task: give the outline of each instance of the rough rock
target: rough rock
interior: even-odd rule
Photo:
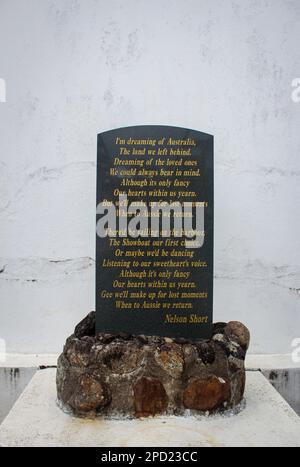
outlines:
[[[242,401],[245,387],[245,375],[244,360],[250,337],[249,331],[240,323],[235,322],[225,323],[217,323],[214,327],[212,339],[191,341],[187,339],[152,336],[132,336],[120,333],[116,335],[105,333],[95,334],[95,313],[92,312],[76,326],[74,333],[67,339],[63,352],[58,361],[57,376],[57,393],[60,404],[78,416],[92,416],[137,417],[154,416],[158,414],[170,414],[183,415],[189,409],[200,413],[222,411],[226,408],[233,408]]]
[[[206,364],[213,364],[215,360],[215,350],[213,344],[210,342],[202,341],[204,342],[196,343],[196,345],[199,356],[205,365]]]
[[[212,339],[215,344],[219,345],[225,352],[228,357],[231,356],[244,360],[246,355],[246,351],[240,346],[241,345],[234,340],[233,340],[225,334],[215,334]]]
[[[201,411],[211,411],[221,407],[230,400],[231,395],[230,384],[224,379],[213,376],[203,379],[198,378],[188,383],[183,395],[183,402],[186,408]]]
[[[166,410],[168,402],[168,398],[164,387],[160,380],[152,378],[146,377],[140,377],[133,386],[134,398],[135,415],[138,417],[145,417],[152,416],[163,413]]]
[[[248,329],[242,323],[235,321],[230,321],[225,328],[225,333],[229,339],[239,344],[243,349],[247,351],[249,347],[250,339],[250,333]]]
[[[227,324],[227,323],[222,322],[218,322],[213,324],[213,334],[224,334],[225,332],[225,328]]]
[[[97,412],[101,410],[110,400],[109,393],[103,381],[100,380],[98,376],[91,371],[83,374],[79,379],[75,388],[74,392],[69,400],[69,405],[79,413],[84,413]]]
[[[80,339],[81,337],[88,336],[95,336],[95,325],[96,327],[95,318],[95,314],[94,312],[90,312],[75,328],[75,329],[74,333],[76,337]]]

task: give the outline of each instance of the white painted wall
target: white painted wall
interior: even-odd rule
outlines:
[[[6,103],[0,103],[0,314],[0,338],[5,338],[8,352],[52,352],[60,350],[64,340],[78,320],[94,307],[94,235],[96,136],[99,132],[118,127],[139,124],[162,124],[188,127],[215,134],[216,189],[215,244],[215,320],[242,320],[252,331],[252,353],[289,353],[293,338],[300,336],[300,237],[299,233],[300,177],[300,105],[291,100],[292,81],[300,75],[300,0],[0,0],[0,78],[6,81]]]

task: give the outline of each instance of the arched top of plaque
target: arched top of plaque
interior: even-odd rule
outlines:
[[[147,129],[150,131],[160,130],[165,132],[166,131],[170,131],[172,132],[178,130],[178,131],[182,136],[186,133],[196,133],[205,138],[208,137],[213,138],[213,135],[197,130],[174,126],[166,125],[158,125],[153,124],[149,125],[136,125],[107,130],[98,134],[98,136],[103,135],[110,133],[115,132],[119,133],[124,131],[126,133],[129,131],[139,131],[139,130],[143,131],[147,131]]]

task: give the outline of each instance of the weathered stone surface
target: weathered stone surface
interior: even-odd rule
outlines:
[[[227,324],[228,323],[220,322],[216,322],[218,323],[214,323],[213,328],[213,334],[224,334],[225,332],[225,328]]]
[[[183,399],[184,404],[187,409],[190,409],[202,411],[212,411],[223,406],[230,398],[230,385],[227,381],[212,375],[211,377],[203,380],[199,378],[191,381],[186,388],[184,392]]]
[[[229,367],[230,369],[233,373],[244,369],[244,360],[239,359],[232,356],[229,356],[228,361]]]
[[[95,336],[95,325],[96,327],[95,318],[95,314],[94,312],[90,312],[75,328],[75,329],[74,333],[76,337],[80,339],[81,337],[88,336]]]
[[[242,359],[243,361],[245,358],[246,352],[240,345],[240,344],[235,341],[230,339],[226,334],[222,334],[218,333],[213,336],[212,340],[222,348],[225,352],[228,357],[231,356]]]
[[[229,339],[233,341],[238,343],[243,349],[247,351],[249,347],[250,339],[250,333],[248,329],[241,323],[236,321],[230,321],[225,328],[225,333]]]
[[[195,344],[199,355],[204,364],[213,364],[215,360],[215,350],[213,344],[209,342],[204,341],[199,343],[198,342]]]
[[[134,398],[135,415],[138,417],[144,417],[153,416],[165,412],[167,407],[168,402],[168,398],[166,392],[162,383],[157,379],[146,377],[140,377],[133,386]]]
[[[100,381],[99,375],[95,372],[91,371],[83,374],[79,379],[76,386],[74,391],[68,402],[70,406],[74,409],[79,413],[83,413],[98,412],[108,403],[110,399],[108,390],[103,382]]]
[[[245,371],[242,369],[234,373],[231,379],[231,397],[230,404],[231,406],[235,406],[240,403],[243,397],[245,389],[246,381],[246,375]]]
[[[202,412],[222,410],[226,407],[231,408],[239,404],[243,397],[245,386],[245,377],[244,360],[249,341],[249,331],[240,323],[216,323],[211,340],[200,340],[193,342],[186,339],[151,336],[133,336],[122,334],[115,335],[104,333],[95,335],[95,314],[91,313],[77,325],[74,334],[67,339],[63,352],[58,361],[57,376],[57,393],[60,403],[77,415],[127,417],[152,416],[163,413],[181,415],[188,409]]]
[[[136,352],[136,346],[129,342],[125,346],[123,341],[116,340],[111,343],[103,347],[100,354],[98,354],[95,363],[100,360],[106,368],[106,371],[122,375],[133,372],[140,365],[142,356],[139,352]]]
[[[79,339],[74,337],[74,339],[69,340],[68,344],[66,347],[65,355],[70,364],[74,366],[88,366],[90,358],[90,351],[92,346],[92,342],[88,342],[84,339]]]
[[[179,378],[183,371],[184,367],[184,363],[183,354],[180,346],[174,343],[170,343],[164,345],[160,347],[160,349],[155,352],[155,359],[159,366],[165,370],[172,378]]]

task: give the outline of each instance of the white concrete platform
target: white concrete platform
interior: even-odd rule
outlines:
[[[152,419],[134,420],[91,420],[77,419],[61,411],[56,405],[55,368],[38,371],[0,427],[0,446],[86,446],[127,447],[131,446],[180,447],[300,447],[300,419],[260,372],[248,372],[246,396],[247,401],[246,408],[237,415],[232,415],[196,418],[192,417],[163,417]]]

